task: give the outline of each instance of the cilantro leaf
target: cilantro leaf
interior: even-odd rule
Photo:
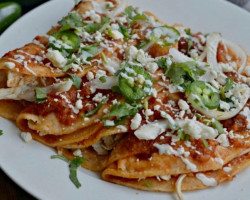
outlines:
[[[145,184],[148,188],[151,188],[152,187],[152,183],[148,181],[146,181]]]
[[[148,19],[146,15],[143,13],[142,14],[138,13],[137,12],[136,8],[132,7],[133,6],[128,6],[125,10],[123,14],[127,16],[128,18],[132,20],[133,24],[136,20],[146,20]]]
[[[76,12],[72,12],[67,16],[63,18],[63,19],[58,22],[58,25],[59,23],[62,27],[61,30],[75,29],[79,27],[83,27],[84,23],[83,24],[82,19],[80,15]]]
[[[161,68],[162,68],[166,71],[168,68],[169,67],[167,63],[167,58],[166,57],[162,57],[156,61],[157,65]]]
[[[79,89],[81,85],[82,80],[81,77],[77,76],[76,74],[68,73],[68,75],[70,75],[73,82],[73,86],[74,84],[76,88]]]
[[[0,130],[0,136],[4,135],[3,134],[3,130]]]
[[[71,161],[69,159],[62,155],[54,155],[50,157],[52,158],[50,159],[59,159],[64,161],[68,163]]]
[[[207,140],[203,139],[202,138],[202,142],[205,148],[208,148],[209,146]]]
[[[123,35],[125,40],[127,40],[131,37],[129,31],[130,30],[126,27],[120,24],[119,25],[119,30]]]
[[[35,87],[35,93],[36,101],[34,102],[38,103],[42,103],[46,100],[47,94],[46,88]]]
[[[221,134],[225,133],[225,130],[223,129],[223,125],[217,120],[213,118],[211,121],[213,128],[217,129],[219,134]]]
[[[233,88],[234,84],[235,84],[233,80],[229,78],[226,78],[226,82],[224,90],[226,92]]]
[[[231,102],[231,99],[225,97],[227,96],[224,94],[233,88],[235,84],[233,80],[229,78],[226,78],[226,82],[225,86],[220,88],[220,94],[223,100],[227,102]]]
[[[116,117],[120,119],[120,118],[124,118],[123,119],[128,117],[133,116],[137,113],[142,106],[140,105],[136,105],[134,106],[129,104],[125,102],[120,102],[122,103],[115,104],[111,107],[110,111],[111,112],[103,116],[103,118],[114,117]]]
[[[86,117],[90,116],[94,114],[99,111],[103,104],[107,103],[108,98],[103,99],[99,104],[98,104],[96,108],[95,108],[89,112],[83,115],[83,118]]]
[[[197,78],[205,73],[205,71],[198,68],[195,62],[193,61],[187,61],[189,62],[179,63],[172,63],[167,73],[166,72],[166,77],[169,77],[171,82],[176,85],[180,85],[184,87],[185,88],[187,83],[197,80]]]
[[[96,56],[94,55],[98,54],[98,47],[99,43],[98,43],[91,45],[87,45],[81,48],[81,50],[86,52],[90,54],[92,56]]]
[[[139,49],[140,49],[144,47],[149,44],[150,41],[149,40],[145,40],[145,39],[141,41],[141,43],[136,46],[138,50]]]
[[[85,160],[84,158],[76,157],[78,158],[74,158],[71,162],[69,166],[70,172],[70,176],[69,176],[71,181],[72,181],[77,188],[80,188],[81,187],[81,183],[79,181],[77,177],[77,168],[82,165],[82,164]]]
[[[101,23],[93,24],[89,23],[91,24],[87,24],[86,28],[85,26],[85,31],[91,34],[97,31],[103,27],[104,25],[110,22],[110,18],[104,17],[106,18],[102,18],[101,21]]]

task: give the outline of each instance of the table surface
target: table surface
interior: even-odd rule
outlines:
[[[0,200],[34,200],[36,199],[22,189],[15,183],[0,169]],[[250,11],[250,0],[249,0],[247,4],[243,7],[246,7],[244,8]],[[25,8],[24,7],[23,14],[27,12],[33,8]]]

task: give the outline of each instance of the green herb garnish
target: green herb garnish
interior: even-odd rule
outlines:
[[[205,148],[208,148],[209,146],[207,140],[203,139],[202,138],[202,142]]]
[[[70,75],[72,82],[73,80],[73,85],[78,89],[80,89],[81,84],[82,80],[81,77],[77,76],[76,74],[68,73],[68,75]]]
[[[3,134],[3,130],[0,130],[0,136],[4,135]]]
[[[152,187],[152,183],[148,181],[146,181],[145,184],[148,188],[151,188]]]
[[[128,40],[131,36],[129,32],[129,29],[126,27],[120,24],[119,25],[119,31],[123,34],[124,38],[124,40]]]
[[[132,116],[134,116],[142,106],[140,105],[131,105],[125,102],[120,102],[122,103],[115,104],[112,106],[109,113],[103,116],[103,119],[105,119],[109,117],[117,117],[119,119],[123,118],[122,119]]]
[[[213,127],[213,128],[217,129],[219,134],[221,134],[225,133],[224,128],[223,130],[223,125],[217,120],[213,118],[211,121],[211,123]]]
[[[35,87],[35,95],[36,99],[35,102],[37,103],[41,103],[45,102],[47,95],[47,93],[46,88]]]
[[[54,155],[50,157],[52,158],[50,159],[59,159],[64,161],[68,163],[71,161],[69,159],[62,155]]]
[[[77,177],[77,168],[82,165],[82,164],[85,160],[84,158],[76,157],[78,158],[74,158],[71,162],[69,166],[70,172],[70,176],[69,176],[71,181],[72,181],[77,188],[80,188],[81,187],[81,183],[79,181]]]
[[[101,83],[105,83],[106,81],[106,77],[104,76],[100,77],[99,79]]]
[[[62,30],[75,29],[79,27],[81,27],[85,24],[82,21],[82,19],[80,15],[76,12],[71,12],[68,16],[64,17],[61,21],[57,22],[63,27],[59,30]]]
[[[205,73],[205,71],[198,68],[196,63],[193,61],[187,61],[189,62],[179,63],[172,63],[167,73],[166,74],[167,77],[169,77],[171,82],[176,85],[180,85],[186,89],[187,84],[195,80],[197,80],[197,78]]]
[[[85,26],[85,31],[91,34],[99,30],[106,24],[110,22],[110,18],[105,17],[101,19],[101,23],[93,24],[87,24],[86,28]]]
[[[108,61],[104,53],[102,51],[101,53],[101,57],[104,64],[107,64],[108,62]]]
[[[145,39],[141,41],[139,45],[138,43],[137,47],[136,45],[137,49],[141,49],[145,47],[145,46],[149,44],[150,41],[149,40],[145,40]]]
[[[95,113],[99,111],[103,104],[107,103],[108,99],[109,98],[106,98],[102,100],[97,106],[97,107],[87,113],[86,112],[83,116],[83,118],[88,117],[95,114]]]

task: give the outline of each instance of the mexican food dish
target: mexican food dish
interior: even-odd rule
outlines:
[[[101,172],[103,180],[138,189],[165,192],[177,191],[181,200],[181,191],[202,189],[214,186],[233,179],[235,175],[250,165],[250,100],[250,57],[244,49],[216,32],[205,34],[200,32],[196,33],[181,24],[171,25],[161,21],[153,14],[128,5],[124,1],[105,0],[81,1],[45,35],[35,37],[32,42],[5,54],[0,60],[0,115],[15,122],[21,132],[22,137],[27,143],[33,139],[56,149],[58,153],[73,161],[77,158],[85,159],[79,165],[90,170]],[[75,185],[80,186],[73,177]]]

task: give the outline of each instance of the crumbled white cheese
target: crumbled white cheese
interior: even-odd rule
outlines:
[[[138,128],[139,128],[140,124],[141,124],[142,118],[140,114],[138,113],[137,112],[133,118],[132,118],[130,127],[131,127],[132,130],[134,130]]]
[[[98,70],[96,73],[96,78],[98,79],[103,76],[106,76],[106,71],[102,70]]]
[[[225,111],[229,111],[230,109],[230,104],[224,101],[220,100],[220,108]]]
[[[153,115],[155,113],[150,109],[146,109],[144,112],[145,116],[148,116],[146,117]]]
[[[105,95],[104,97],[102,93],[97,93],[93,98],[93,100],[97,102],[101,102],[102,100],[106,98]]]
[[[224,71],[222,72],[230,72],[235,71],[233,70],[237,67],[235,62],[232,62],[228,63],[219,63],[219,67]]]
[[[15,67],[15,63],[11,62],[5,62],[4,65],[6,67],[10,69],[16,68]]]
[[[156,73],[154,72],[158,69],[158,65],[154,62],[150,63],[149,62],[146,66],[146,69],[151,73]]]
[[[32,137],[31,133],[27,132],[21,132],[21,138],[22,138],[24,142],[29,143],[32,141]]]
[[[220,136],[216,139],[222,146],[227,147],[229,146],[229,141],[226,134],[220,134],[222,135],[218,135]]]
[[[78,157],[82,157],[82,151],[79,149],[78,149],[74,151],[73,154],[74,156]]]
[[[171,179],[171,175],[160,175],[162,176],[159,176],[162,180],[166,180],[167,181]]]
[[[105,125],[108,126],[115,126],[115,122],[112,120],[105,120]]]
[[[80,99],[76,101],[76,105],[75,105],[77,109],[82,109],[83,107],[82,100]]]
[[[154,108],[154,110],[158,110],[157,111],[160,109],[160,105],[155,105]]]
[[[95,41],[98,42],[102,41],[104,39],[101,33],[102,32],[97,31],[94,35]]]
[[[126,51],[126,56],[128,60],[132,60],[136,58],[138,51],[138,50],[135,46],[131,46],[127,48]]]
[[[137,130],[134,133],[137,138],[141,140],[153,140],[162,133],[166,130],[167,126],[167,122],[164,120],[160,121],[155,121],[148,124],[145,124],[142,126]]]
[[[139,61],[141,63],[146,63],[147,61],[145,53],[141,48],[137,53],[136,57],[137,61]]]
[[[94,74],[90,71],[89,70],[86,76],[89,81],[93,79],[94,79]]]
[[[196,176],[204,185],[209,186],[216,186],[217,184],[217,183],[216,179],[212,178],[208,178],[208,177],[201,173],[197,173],[199,174],[196,174]]]
[[[120,31],[116,30],[112,30],[111,33],[113,38],[116,39],[123,39],[124,37],[124,36]]]
[[[55,67],[57,67],[61,68],[65,66],[67,62],[67,59],[63,57],[63,55],[57,50],[53,50],[49,49],[46,55],[46,56],[52,63]]]
[[[250,111],[249,107],[245,107],[241,113],[240,111],[240,114],[246,117],[248,123],[247,128],[248,129],[250,129]]]
[[[193,119],[192,120],[188,119],[184,120],[179,120],[177,121],[177,125],[184,130],[185,133],[191,136],[196,139],[213,139],[218,135],[218,131],[214,129],[211,127],[207,126],[204,124],[197,121]]]
[[[224,162],[222,158],[218,157],[217,158],[216,156],[215,161],[222,165],[224,164]]]
[[[227,173],[231,171],[233,169],[230,167],[225,167],[224,166],[223,171]]]
[[[189,109],[189,106],[187,102],[181,99],[178,101],[178,107],[179,105],[180,109],[185,111]]]
[[[122,125],[118,125],[117,128],[121,130],[119,131],[126,132],[128,131],[128,128],[126,126]]]
[[[186,164],[187,169],[192,171],[193,172],[197,172],[198,170],[196,165],[192,163],[186,158],[181,157],[182,161]]]

